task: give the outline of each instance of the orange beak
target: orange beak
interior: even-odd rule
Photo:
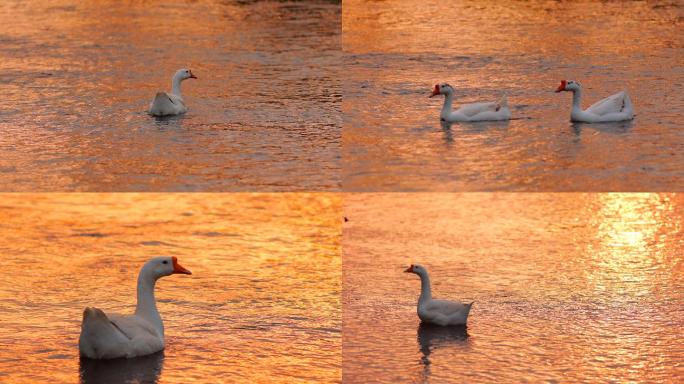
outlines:
[[[174,256],[172,259],[173,268],[174,268],[172,273],[175,274],[185,274],[192,275],[191,271],[190,271],[178,264],[177,258]]]
[[[566,84],[567,84],[566,80],[561,80],[561,83],[555,92],[557,93],[565,90]]]
[[[413,265],[412,265],[403,272],[407,273],[412,273],[413,271]]]
[[[190,72],[190,76],[189,78],[197,79],[197,78],[192,72],[191,70]]]
[[[430,96],[428,97],[430,98],[439,94],[440,94],[439,87],[439,85],[437,84],[435,84],[434,88]]]

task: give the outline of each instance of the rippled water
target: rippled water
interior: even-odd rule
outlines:
[[[562,191],[670,191],[684,188],[684,96],[684,67],[680,64],[684,55],[684,8],[681,2],[661,1],[637,2],[564,2],[402,1],[384,2],[349,0],[343,6],[343,48],[345,52],[343,148],[343,183],[345,190],[364,191],[428,190],[433,191],[495,190]],[[576,79],[584,85],[583,107],[623,89],[629,90],[637,116],[631,123],[570,124],[571,95],[553,93],[561,79]],[[436,82],[448,82],[456,88],[455,104],[496,99],[507,93],[514,121],[499,123],[473,123],[440,125],[439,114],[443,99],[427,97]]]
[[[341,317],[340,198],[334,195],[278,194],[5,194],[0,207],[0,250],[3,275],[0,285],[0,383],[70,382],[93,383],[113,382],[205,383],[264,382],[276,379],[280,382],[339,382],[341,373]],[[79,363],[78,340],[83,307],[96,306],[110,312],[128,313],[134,309],[137,272],[146,259],[160,255],[173,255],[194,274],[168,276],[157,281],[156,296],[165,327],[167,347],[163,353],[139,359]]]
[[[0,6],[0,56],[0,79],[3,97],[0,119],[0,191],[230,191],[337,190],[340,186],[340,107],[341,93],[339,77],[341,8],[338,1],[168,1],[161,4],[146,2],[82,2],[70,0],[5,1]],[[157,90],[170,90],[172,73],[183,67],[191,68],[199,80],[186,80],[181,88],[190,111],[182,117],[155,119],[145,113]]]
[[[399,382],[676,382],[684,376],[684,277],[684,195],[631,194],[370,194],[350,196],[345,202],[343,266],[343,383]],[[434,297],[475,302],[470,313],[467,331],[420,327],[415,308],[421,285],[417,276],[402,272],[411,263],[421,263],[430,271]]]

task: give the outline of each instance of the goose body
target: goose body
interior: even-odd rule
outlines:
[[[454,90],[452,86],[445,83],[434,85],[432,93],[429,97],[433,97],[440,94],[445,96],[443,107],[440,113],[440,120],[448,122],[465,122],[510,120],[511,116],[510,110],[507,103],[507,99],[504,94],[498,102],[482,102],[466,104],[461,105],[457,110],[452,110],[453,106]]]
[[[436,300],[432,298],[429,276],[427,271],[422,265],[412,265],[404,272],[417,274],[421,280],[421,293],[419,297],[417,308],[418,316],[423,322],[442,326],[466,325],[468,316],[473,303],[466,304],[458,302],[443,300]]]
[[[149,113],[154,116],[165,116],[176,115],[185,113],[187,109],[181,93],[181,82],[186,79],[192,78],[196,79],[197,77],[188,69],[179,69],[174,75],[172,79],[172,89],[171,93],[163,92],[161,91],[156,94],[150,106]]]
[[[137,295],[137,305],[134,315],[105,314],[101,309],[89,307],[84,310],[79,345],[80,354],[91,359],[108,359],[124,357],[129,358],[147,355],[160,351],[164,349],[164,329],[162,321],[156,306],[154,291],[156,280],[161,277],[173,274],[191,274],[191,272],[178,264],[176,257],[158,257],[150,260],[143,266],[138,276]]]
[[[555,92],[569,91],[573,92],[573,100],[571,114],[571,120],[575,122],[597,123],[604,122],[614,122],[630,120],[634,119],[634,112],[632,103],[627,91],[622,91],[598,101],[590,106],[586,110],[582,110],[581,105],[582,90],[581,86],[578,82],[570,80],[563,80]]]

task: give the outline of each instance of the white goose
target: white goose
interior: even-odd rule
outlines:
[[[179,265],[176,257],[156,257],[145,263],[139,273],[137,285],[137,303],[135,314],[126,316],[114,314],[106,315],[101,309],[87,307],[83,313],[82,328],[79,340],[79,352],[86,357],[94,359],[108,359],[124,357],[129,358],[151,354],[164,349],[164,329],[161,317],[157,309],[154,294],[154,289],[157,279],[173,274],[191,274],[190,271]]]
[[[198,78],[188,69],[179,69],[174,75],[172,79],[172,92],[170,93],[159,91],[156,95],[150,106],[149,113],[154,116],[161,116],[176,115],[184,113],[187,111],[181,92],[181,81],[191,78],[196,79]]]
[[[622,91],[599,101],[593,104],[585,110],[581,110],[581,103],[582,89],[580,83],[572,80],[561,80],[561,83],[555,92],[569,91],[573,92],[573,98],[571,114],[571,120],[575,122],[597,123],[598,122],[615,122],[619,121],[632,120],[634,116],[633,106],[630,97],[626,91]]]
[[[468,315],[473,303],[467,304],[452,301],[432,299],[429,276],[427,271],[423,266],[413,264],[403,272],[417,274],[421,280],[421,293],[419,297],[417,309],[418,317],[424,322],[442,326],[459,325],[466,325]]]
[[[488,121],[508,120],[512,117],[507,103],[507,99],[505,95],[497,102],[483,102],[467,104],[463,104],[459,109],[452,111],[454,89],[451,85],[444,83],[435,85],[429,98],[441,94],[445,95],[445,100],[440,115],[441,121],[452,122],[465,122]]]

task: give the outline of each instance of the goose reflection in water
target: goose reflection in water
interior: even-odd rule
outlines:
[[[421,361],[423,365],[423,379],[427,380],[431,373],[430,367],[431,363],[429,356],[435,349],[452,346],[457,347],[467,347],[469,336],[467,330],[467,326],[440,326],[422,322],[418,328],[417,335],[417,339],[422,355]]]
[[[440,120],[440,124],[443,134],[443,139],[446,145],[454,144],[454,134],[452,126],[458,127],[464,134],[481,134],[493,130],[504,130],[508,128],[510,124],[510,120],[500,121],[463,122],[454,123]],[[487,138],[483,138],[485,141]]]
[[[444,140],[446,144],[450,144],[454,142],[453,133],[451,127],[453,123],[450,123],[443,120],[441,120],[440,123],[442,130],[444,134]]]
[[[126,383],[147,384],[157,384],[162,371],[164,359],[164,351],[145,356],[127,359],[123,358],[100,360],[81,357],[80,362],[80,384],[122,384]]]
[[[633,120],[626,120],[628,121],[613,122],[595,123],[573,122],[569,123],[576,138],[580,137],[584,128],[590,128],[589,134],[602,134],[604,133],[616,135],[621,135],[629,133],[632,129],[634,122]]]

